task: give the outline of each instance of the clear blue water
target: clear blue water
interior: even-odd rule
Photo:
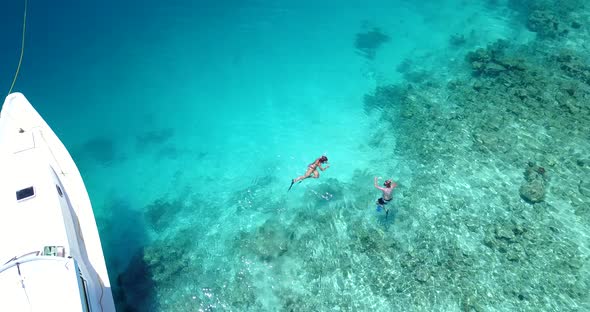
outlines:
[[[473,171],[447,163],[445,179],[433,173],[440,163],[425,164],[400,150],[399,141],[407,135],[386,109],[367,110],[365,96],[380,86],[405,83],[413,79],[401,69],[409,63],[416,73],[427,72],[431,83],[443,89],[454,79],[472,79],[465,54],[500,39],[525,46],[536,40],[513,1],[428,1],[419,4],[409,1],[209,1],[106,1],[97,2],[63,1],[56,3],[30,2],[25,58],[15,90],[23,92],[68,146],[83,174],[93,205],[119,310],[145,311],[340,311],[468,311],[581,310],[589,308],[587,296],[562,298],[553,287],[545,292],[514,290],[505,285],[522,283],[515,277],[524,274],[528,262],[502,263],[502,253],[484,245],[489,220],[510,218],[506,203],[527,206],[517,195],[521,177],[519,164],[506,164],[512,171],[503,176],[510,199],[480,191],[491,187],[497,169]],[[22,2],[2,3],[3,42],[0,85],[9,87],[18,57]],[[588,220],[576,218],[565,195],[555,192],[546,199],[557,209],[547,215],[566,224],[558,241],[588,236]],[[484,253],[469,269],[450,278],[442,276],[443,264],[428,259],[440,259],[440,247],[450,245],[473,255]],[[373,176],[394,178],[401,186],[394,194],[393,213],[387,218],[375,210],[374,200],[381,195],[373,187]],[[291,179],[304,173],[307,164],[324,153],[332,164],[317,180],[309,179],[286,192]],[[355,38],[376,28],[390,39],[375,47],[372,59],[355,48]],[[574,253],[582,262],[574,282],[577,289],[588,287],[588,243],[574,242]],[[441,112],[453,111],[454,105],[444,91],[426,94]],[[435,240],[452,230],[455,216],[478,230],[455,233],[448,239]],[[562,40],[554,48],[577,48],[576,42]],[[457,45],[449,44],[451,36],[462,34],[466,42]],[[466,285],[460,274],[469,274],[473,284]],[[550,271],[558,279],[574,276]],[[472,162],[490,163],[489,155]],[[421,249],[433,252],[421,258]],[[461,255],[448,261],[460,263]],[[585,142],[577,147],[588,152]],[[420,263],[430,268],[420,272]],[[451,209],[464,204],[463,210]]]

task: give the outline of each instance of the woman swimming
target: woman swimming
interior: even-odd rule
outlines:
[[[328,158],[325,156],[320,156],[322,157],[318,158],[308,166],[308,168],[305,174],[301,176],[294,179],[292,179],[291,184],[288,190],[290,190],[294,183],[299,182],[300,182],[305,179],[311,177],[313,173],[313,178],[319,178],[319,173],[317,169],[319,168],[322,172],[323,171],[330,167],[327,164],[326,167],[322,167],[322,163],[323,164],[328,162]]]

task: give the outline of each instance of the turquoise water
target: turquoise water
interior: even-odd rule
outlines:
[[[119,311],[581,311],[590,309],[590,207],[590,68],[588,49],[590,10],[579,1],[428,1],[418,4],[407,1],[180,1],[88,2],[62,1],[58,4],[30,3],[25,58],[15,90],[24,93],[69,148],[82,173],[93,204]],[[18,57],[22,2],[3,3],[1,85],[9,87]],[[373,204],[380,194],[372,185],[375,176],[398,181],[388,218]],[[308,164],[321,155],[328,155],[331,168],[287,191],[291,179],[304,173]]]

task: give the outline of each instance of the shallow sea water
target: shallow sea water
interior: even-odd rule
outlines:
[[[589,74],[585,43],[590,12],[580,1],[427,1],[418,5],[409,1],[240,1],[178,1],[168,2],[103,2],[90,5],[69,1],[54,5],[30,3],[26,56],[16,90],[24,93],[67,145],[80,168],[93,204],[119,311],[581,311],[590,309],[589,288],[590,181]],[[373,204],[380,194],[373,186],[373,177],[392,178],[398,183],[388,217]],[[321,155],[328,155],[331,168],[287,191],[291,179],[304,173],[308,164]],[[18,18],[4,12],[6,43],[18,48]],[[543,186],[544,200],[533,204],[519,195],[522,185]],[[17,52],[3,51],[2,84],[7,86]],[[557,35],[542,27],[556,20]],[[15,2],[5,12],[21,10]]]

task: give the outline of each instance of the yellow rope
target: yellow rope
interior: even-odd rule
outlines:
[[[12,93],[13,88],[17,79],[20,69],[24,53],[25,41],[26,22],[27,10],[28,0],[24,0],[24,12],[23,19],[22,34],[21,51],[19,60],[17,68],[10,88],[8,94]]]

